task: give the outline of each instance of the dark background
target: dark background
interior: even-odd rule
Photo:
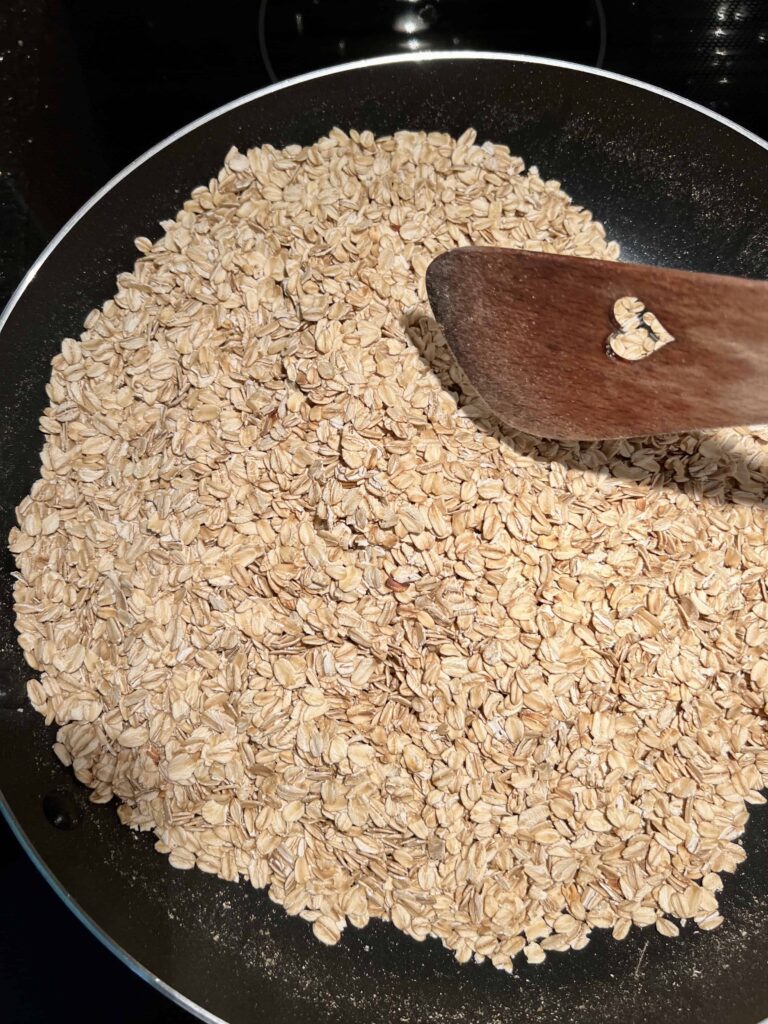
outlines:
[[[205,18],[181,0],[133,0],[129,5],[97,0],[0,0],[0,307],[44,245],[89,196],[132,159],[176,129],[221,104],[276,80],[319,67],[381,53],[456,47],[533,53],[600,66],[649,81],[707,105],[764,137],[768,135],[768,0],[551,0],[547,4],[499,0],[276,0],[212,4]],[[190,1017],[137,979],[75,920],[30,864],[4,823],[0,820],[0,1018],[20,1024],[76,1013],[82,1024],[190,1021]]]

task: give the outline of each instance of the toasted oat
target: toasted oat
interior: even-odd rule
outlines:
[[[15,594],[19,641],[33,670],[29,700],[58,730],[55,751],[100,802],[117,795],[122,822],[152,831],[173,865],[270,886],[271,898],[310,921],[320,942],[336,943],[345,925],[383,916],[418,940],[434,934],[464,962],[474,954],[508,971],[519,952],[538,963],[549,951],[583,947],[596,926],[623,938],[633,924],[676,934],[668,915],[716,928],[719,880],[745,857],[738,839],[766,781],[768,431],[724,430],[708,435],[562,446],[503,430],[456,368],[428,311],[423,276],[432,257],[456,244],[497,244],[612,259],[619,251],[589,214],[504,147],[436,133],[402,132],[387,138],[336,129],[312,146],[231,151],[220,174],[195,192],[158,241],[136,240],[141,257],[103,309],[90,312],[80,340],[66,339],[52,366],[40,478],[21,504],[10,542],[19,571]]]

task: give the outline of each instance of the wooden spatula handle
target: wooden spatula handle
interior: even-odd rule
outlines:
[[[505,249],[465,247],[440,255],[428,268],[427,283],[431,305],[456,359],[494,411],[507,422],[541,436],[577,439],[624,437],[768,421],[768,283],[633,264]],[[677,340],[645,359],[633,363],[606,355],[606,341],[616,326],[612,318],[613,304],[622,296],[637,296]]]

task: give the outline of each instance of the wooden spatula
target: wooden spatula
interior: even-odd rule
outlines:
[[[513,427],[538,436],[572,440],[631,437],[768,421],[768,282],[689,272],[642,265],[490,247],[463,247],[441,254],[427,268],[426,283],[432,310],[459,365],[496,415]],[[611,354],[606,340],[617,329],[611,313],[617,299],[636,296],[676,340],[638,361],[628,361]]]

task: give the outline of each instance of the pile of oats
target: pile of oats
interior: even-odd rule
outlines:
[[[768,613],[768,430],[733,430],[661,440],[561,445],[503,431],[462,378],[430,317],[423,280],[430,258],[455,244],[495,244],[606,258],[619,255],[590,214],[500,146],[434,133],[401,132],[392,137],[335,130],[312,146],[231,151],[219,176],[195,192],[159,241],[137,240],[141,257],[103,309],[90,312],[80,341],[67,339],[53,362],[40,478],[20,506],[11,544],[19,570],[15,592],[20,642],[38,678],[27,686],[34,707],[59,727],[55,751],[101,803],[117,795],[122,822],[154,833],[173,866],[249,879],[330,943],[377,915],[419,940],[434,934],[462,961],[485,958],[507,970],[518,952],[537,963],[548,951],[583,947],[596,926],[623,938],[633,923],[677,935],[676,918],[716,928],[721,873],[734,871],[745,855],[738,839],[767,779]]]

